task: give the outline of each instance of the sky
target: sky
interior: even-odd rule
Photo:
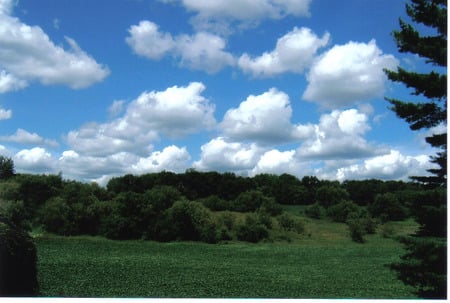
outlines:
[[[262,173],[279,174],[286,173],[301,177],[314,175],[321,179],[337,180],[360,179],[407,180],[410,175],[423,175],[430,167],[429,156],[436,153],[424,140],[425,136],[446,129],[445,124],[419,132],[410,131],[408,124],[391,111],[385,97],[415,100],[402,84],[389,81],[382,70],[401,66],[409,70],[424,71],[430,68],[416,55],[399,53],[391,33],[399,27],[398,18],[411,22],[405,14],[405,0],[376,0],[114,0],[0,0],[0,154],[12,158],[18,173],[49,174],[61,173],[64,178],[104,184],[112,177],[127,174],[137,175],[165,170],[180,173],[191,168],[201,171],[233,172],[240,175],[253,176]]]

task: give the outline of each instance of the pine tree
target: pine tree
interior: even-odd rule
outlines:
[[[440,150],[436,155],[431,157],[430,161],[438,166],[428,170],[432,176],[415,176],[411,178],[424,184],[427,189],[417,200],[414,207],[414,216],[420,227],[417,233],[410,237],[404,237],[401,241],[405,246],[406,254],[402,256],[400,262],[392,264],[391,268],[397,272],[398,276],[405,284],[413,286],[420,297],[442,299],[447,297],[447,231],[446,185],[447,181],[447,133],[443,132],[426,137],[426,141],[432,146]],[[407,102],[390,98],[386,98],[392,105],[391,109],[395,112],[398,117],[408,122],[412,130],[430,129],[439,125],[447,126],[447,75],[434,70],[428,73],[416,73],[398,67],[397,71],[385,70],[389,80],[402,83],[407,87],[413,89],[412,94],[422,98],[421,102]],[[400,30],[392,32],[400,52],[415,54],[424,59],[426,63],[440,70],[447,69],[447,2],[443,0],[412,0],[406,7],[406,12],[416,24],[421,24],[434,31],[435,35],[426,36],[421,34],[411,25],[400,19]]]

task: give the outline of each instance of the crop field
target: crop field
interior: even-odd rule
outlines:
[[[386,265],[397,260],[402,253],[402,248],[396,241],[376,235],[368,236],[366,244],[358,244],[345,237],[345,225],[313,220],[307,223],[311,233],[288,242],[279,240],[269,243],[252,244],[236,242],[225,244],[209,244],[190,242],[163,243],[148,241],[113,241],[98,237],[64,237],[45,235],[34,237],[38,252],[38,274],[41,296],[60,297],[114,297],[241,298],[365,298],[395,299],[414,298],[409,288],[399,281]],[[406,221],[395,228],[403,233],[414,227]]]

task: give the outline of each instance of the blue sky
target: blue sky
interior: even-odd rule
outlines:
[[[445,126],[421,132],[411,132],[407,124],[390,111],[384,96],[412,99],[407,89],[386,79],[383,68],[395,69],[398,65],[419,71],[427,69],[422,60],[414,55],[398,53],[391,31],[398,28],[398,17],[405,17],[405,2],[398,0],[348,0],[340,1],[318,0],[119,0],[115,1],[57,0],[0,0],[0,154],[13,158],[18,172],[33,173],[62,173],[64,178],[105,183],[112,177],[129,173],[140,174],[164,170],[182,172],[189,168],[205,171],[230,171],[250,176],[260,173],[288,173],[298,176],[315,175],[320,178],[336,180],[373,178],[406,180],[409,175],[424,174],[429,167],[428,156],[436,153],[424,142],[424,136]]]

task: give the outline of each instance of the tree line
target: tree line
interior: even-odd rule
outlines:
[[[429,189],[416,182],[369,180],[351,180],[343,182],[320,180],[313,176],[306,176],[300,179],[288,174],[277,175],[262,174],[251,177],[238,176],[232,173],[200,172],[191,169],[179,174],[165,171],[137,176],[129,174],[111,179],[104,188],[94,183],[89,184],[71,180],[64,180],[61,175],[47,175],[13,174],[3,178],[0,183],[0,214],[25,231],[38,228],[60,235],[100,235],[112,239],[145,239],[161,241],[188,240],[215,243],[232,239],[254,242],[267,238],[274,223],[283,230],[295,230],[300,233],[304,231],[304,224],[299,217],[284,212],[282,205],[304,205],[304,215],[316,219],[327,219],[348,224],[352,239],[364,243],[364,234],[374,232],[377,223],[420,217],[420,202],[426,198],[446,199],[446,191],[441,188]],[[441,222],[430,222],[439,230]]]

